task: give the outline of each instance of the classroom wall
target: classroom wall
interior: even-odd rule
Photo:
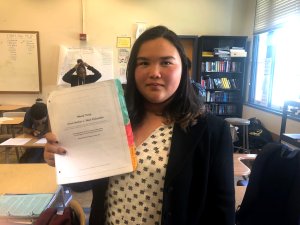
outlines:
[[[255,0],[148,0],[56,0],[8,0],[10,1],[0,0],[1,4],[0,11],[0,30],[20,30],[39,31],[40,37],[41,72],[42,78],[42,94],[0,94],[0,103],[3,104],[9,103],[14,104],[27,104],[31,105],[37,97],[41,97],[45,100],[48,96],[49,92],[56,88],[58,68],[59,46],[64,45],[68,46],[93,45],[101,47],[111,47],[114,51],[114,62],[116,62],[116,37],[124,35],[134,37],[135,34],[136,22],[144,22],[149,26],[162,24],[167,26],[179,34],[186,35],[251,35],[253,23],[252,19],[255,5]],[[79,40],[79,35],[82,31],[88,34],[88,42],[83,42]],[[118,78],[118,70],[115,65],[114,75]]]
[[[63,45],[71,47],[83,45],[93,45],[101,47],[111,47],[114,51],[114,63],[116,64],[117,51],[116,46],[116,37],[125,35],[134,38],[136,26],[136,22],[144,22],[149,26],[162,24],[167,26],[179,34],[184,35],[247,35],[251,44],[255,10],[255,0],[132,0],[26,0],[0,0],[0,30],[6,30],[39,31],[40,39],[41,72],[42,80],[42,94],[0,94],[0,104],[24,104],[31,105],[37,97],[41,97],[45,100],[50,92],[56,88],[58,68],[59,46]],[[274,133],[279,133],[280,125],[280,117],[245,106],[243,113],[244,118],[256,117],[261,119],[265,126]],[[88,42],[79,41],[79,35],[82,31],[88,34]],[[114,76],[118,78],[118,69],[115,64]],[[299,131],[296,125],[292,123],[292,127]],[[7,73],[0,76],[9,76]]]

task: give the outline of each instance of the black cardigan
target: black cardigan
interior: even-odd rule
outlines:
[[[176,123],[174,128],[168,164],[166,173],[163,196],[162,219],[161,224],[164,225],[234,225],[235,215],[234,172],[233,174],[233,151],[232,140],[228,124],[222,119],[212,116],[207,116],[204,118],[199,119],[197,124],[191,127],[185,133]],[[95,181],[93,189],[93,198],[89,225],[100,225],[104,224],[105,218],[105,211],[104,200],[108,182],[108,179],[103,179]]]

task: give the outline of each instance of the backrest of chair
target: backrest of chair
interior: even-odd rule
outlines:
[[[75,212],[80,224],[81,225],[85,225],[86,223],[86,217],[84,212],[83,209],[79,203],[79,202],[74,199],[72,199],[69,204],[69,205],[74,211]]]
[[[24,117],[26,112],[4,112],[2,113],[3,117]]]
[[[237,213],[237,225],[256,225],[260,224],[285,225],[300,224],[300,150],[291,151],[281,144],[277,143],[270,143],[265,146],[262,151],[257,157],[253,164],[248,186],[247,187],[244,198]]]

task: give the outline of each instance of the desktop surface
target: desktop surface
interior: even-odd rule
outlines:
[[[38,163],[36,164],[0,164],[0,178],[2,185],[0,185],[0,194],[21,194],[44,193],[55,193],[58,188],[56,181],[56,177],[55,168],[48,165],[44,163]]]

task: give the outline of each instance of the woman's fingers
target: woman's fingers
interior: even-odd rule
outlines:
[[[66,154],[66,150],[59,145],[57,138],[53,133],[47,133],[45,136],[45,137],[47,140],[47,142],[44,149],[44,158],[48,165],[55,166],[55,163],[54,154],[64,155]]]

